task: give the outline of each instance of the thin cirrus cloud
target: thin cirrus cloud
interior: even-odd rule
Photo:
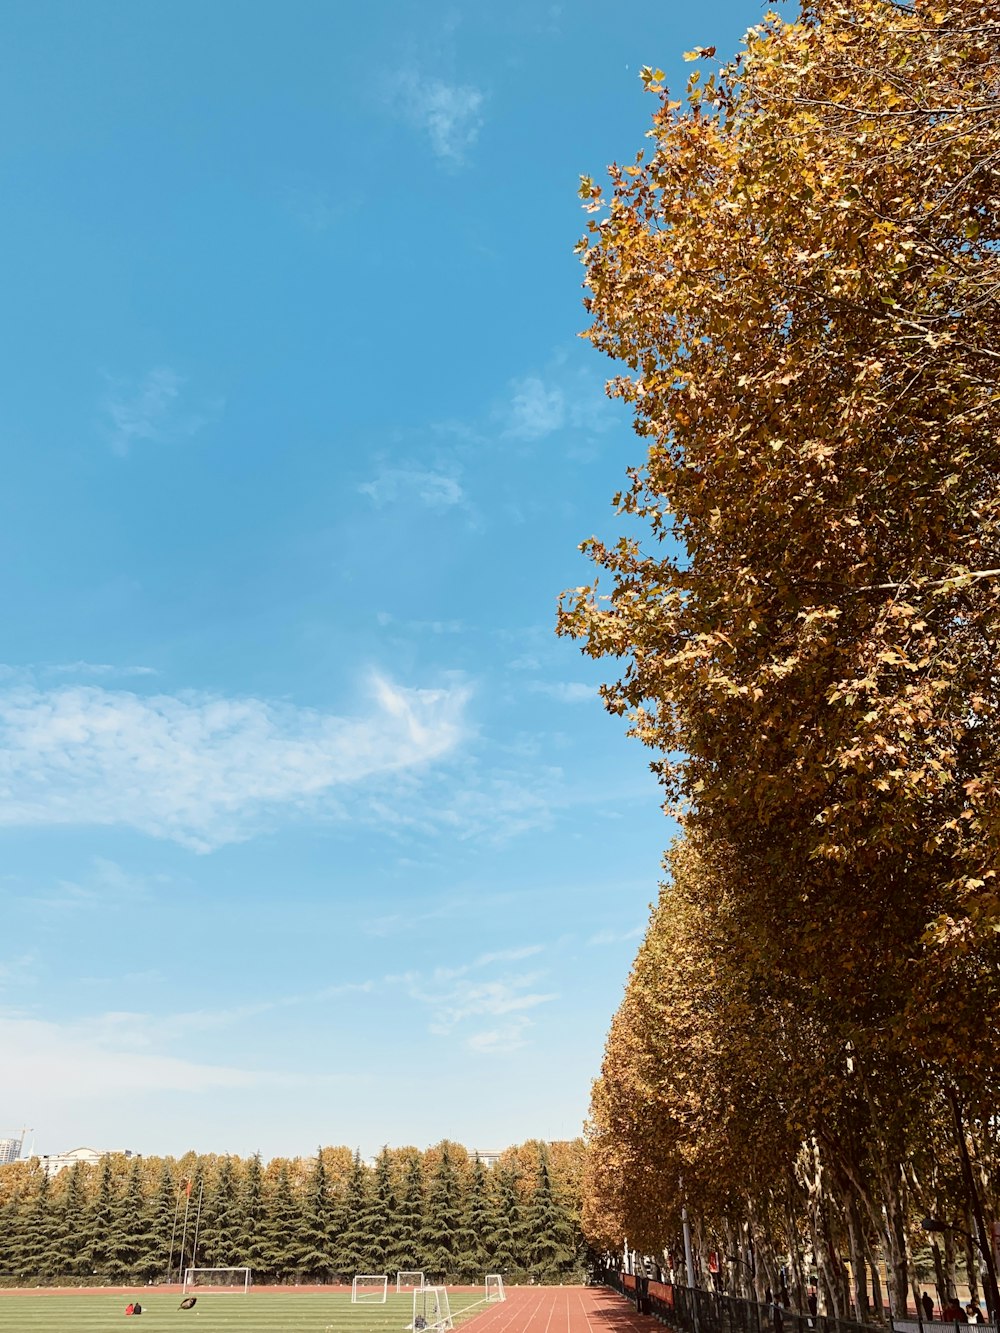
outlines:
[[[530,441],[541,439],[564,426],[567,414],[565,394],[560,387],[547,385],[539,376],[529,376],[511,382],[508,414],[507,433],[515,438]]]
[[[425,76],[412,69],[400,72],[393,82],[391,95],[394,106],[401,107],[405,117],[427,135],[433,153],[442,164],[454,168],[465,164],[469,152],[475,144],[483,124],[482,110],[485,103],[484,93],[474,86],[451,83],[441,79]]]
[[[480,1052],[510,1052],[525,1046],[533,1023],[531,1011],[558,998],[555,994],[539,989],[537,985],[543,974],[538,972],[507,972],[491,977],[481,975],[499,964],[517,962],[542,951],[542,946],[534,945],[484,954],[467,964],[452,968],[437,968],[428,974],[413,972],[385,979],[405,985],[411,1000],[423,1006],[428,1013],[429,1029],[432,1035],[461,1040],[468,1049]]]
[[[597,701],[599,687],[581,682],[551,682],[537,681],[529,684],[528,688],[534,693],[542,694],[559,702],[570,704]]]
[[[365,715],[349,717],[252,697],[236,698],[200,693],[144,695],[87,684],[51,689],[23,685],[0,693],[0,826],[122,826],[178,842],[201,853],[248,838],[286,813],[333,813],[333,798],[387,774],[415,769],[453,751],[466,736],[464,685],[434,690],[406,689],[376,677],[371,682],[372,703]]]
[[[106,431],[113,451],[121,457],[127,456],[137,445],[162,442],[190,437],[197,433],[222,406],[220,399],[200,410],[192,411],[185,406],[182,398],[183,378],[169,366],[158,366],[136,380],[112,379],[103,404]]]
[[[458,478],[452,474],[442,470],[411,468],[391,468],[383,467],[372,480],[362,483],[358,488],[359,492],[368,496],[378,508],[395,503],[416,501],[428,508],[441,511],[465,504],[465,496]]]
[[[93,858],[87,874],[75,880],[59,879],[50,888],[18,895],[19,901],[47,911],[70,912],[105,912],[131,907],[152,897],[154,890],[167,881],[165,876],[148,877],[129,873],[113,860],[99,856]]]
[[[645,935],[647,927],[643,924],[623,931],[605,930],[597,933],[590,937],[587,942],[589,946],[605,946],[630,942],[641,938]]]
[[[138,1050],[128,1041],[117,1040],[113,1024],[102,1023],[96,1031],[84,1024],[65,1024],[13,1014],[0,1016],[0,1047],[4,1052],[4,1071],[11,1087],[31,1088],[36,1099],[57,1098],[72,1090],[73,1099],[154,1092],[197,1092],[256,1087],[266,1084],[301,1083],[305,1078],[224,1065],[202,1064],[155,1052]]]
[[[43,669],[47,674],[72,676],[119,677],[157,675],[156,669],[150,666],[138,665],[133,666],[102,663],[92,663],[80,660],[70,663],[61,663],[46,665]]]
[[[615,415],[600,384],[586,368],[573,368],[564,354],[556,355],[544,373],[532,373],[508,382],[506,399],[498,411],[505,437],[529,443],[538,441],[568,427],[576,435],[588,438],[601,435],[614,425]]]

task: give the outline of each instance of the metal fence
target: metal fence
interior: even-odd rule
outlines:
[[[955,1325],[939,1321],[889,1320],[887,1324],[872,1324],[825,1315],[802,1313],[774,1304],[762,1304],[713,1292],[660,1282],[641,1276],[610,1270],[600,1274],[601,1281],[633,1302],[638,1312],[649,1314],[681,1333],[872,1333],[875,1328],[885,1333],[960,1333],[971,1333],[970,1325]],[[995,1323],[975,1325],[976,1333],[1000,1333]]]

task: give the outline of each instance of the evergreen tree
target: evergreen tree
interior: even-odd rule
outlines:
[[[552,1183],[548,1152],[544,1145],[540,1145],[537,1174],[534,1189],[527,1205],[525,1219],[526,1257],[534,1275],[541,1280],[553,1279],[568,1271],[576,1257],[577,1239],[567,1210]]]
[[[273,1188],[266,1197],[267,1205],[262,1224],[263,1255],[262,1260],[262,1275],[281,1281],[287,1280],[301,1270],[304,1224],[303,1211],[294,1192],[288,1163],[282,1161]]]
[[[97,1188],[84,1219],[84,1232],[81,1238],[81,1251],[85,1257],[88,1275],[105,1279],[111,1275],[111,1269],[116,1217],[116,1188],[111,1154],[106,1154],[100,1160]]]
[[[493,1182],[477,1153],[472,1166],[463,1219],[461,1251],[462,1257],[462,1275],[472,1281],[483,1281],[487,1271],[497,1272],[495,1257],[499,1224]]]
[[[228,1267],[234,1264],[240,1249],[242,1227],[239,1172],[235,1159],[227,1155],[222,1161],[214,1187],[206,1192],[209,1197],[203,1206],[203,1219],[198,1241],[196,1265],[212,1267]],[[197,1204],[197,1197],[193,1192],[192,1199],[193,1205]]]
[[[251,1268],[251,1273],[259,1273],[263,1267],[267,1252],[262,1226],[265,1210],[261,1157],[258,1152],[248,1161],[244,1170],[240,1202],[240,1237],[238,1249],[238,1264]]]
[[[307,1274],[319,1281],[332,1281],[336,1271],[333,1252],[334,1204],[322,1147],[318,1147],[315,1163],[309,1177],[300,1230],[299,1264]]]
[[[347,1278],[365,1269],[366,1258],[372,1246],[372,1239],[368,1230],[368,1171],[357,1150],[339,1213],[341,1225],[336,1241],[335,1260],[337,1270]]]
[[[392,1162],[387,1148],[383,1148],[375,1164],[366,1216],[366,1230],[370,1239],[367,1260],[372,1273],[396,1271],[399,1248],[399,1227],[398,1208],[393,1178]]]
[[[432,1273],[446,1278],[456,1271],[458,1263],[457,1247],[459,1243],[464,1201],[461,1177],[454,1157],[453,1146],[445,1140],[440,1147],[440,1156],[428,1186],[426,1211],[420,1235],[428,1269]]]
[[[493,1261],[499,1274],[510,1274],[521,1270],[525,1265],[524,1247],[525,1235],[524,1218],[521,1197],[521,1178],[517,1165],[510,1163],[501,1163],[495,1169],[497,1212]]]
[[[81,1248],[81,1238],[86,1232],[86,1221],[88,1205],[86,1182],[90,1169],[77,1160],[65,1175],[65,1180],[54,1229],[54,1265],[60,1276],[79,1277],[87,1272],[86,1257]]]
[[[161,1165],[157,1188],[145,1204],[143,1214],[143,1225],[140,1248],[136,1261],[136,1274],[147,1280],[166,1280],[171,1276],[168,1266],[172,1263],[171,1240],[176,1241],[175,1231],[178,1214],[178,1196],[170,1163],[164,1159]]]
[[[57,1219],[53,1205],[50,1180],[46,1171],[39,1168],[32,1183],[33,1187],[24,1203],[21,1213],[19,1254],[21,1274],[24,1278],[43,1281],[55,1275],[55,1252],[53,1243]]]
[[[23,1218],[20,1197],[13,1192],[0,1206],[0,1276],[22,1276],[22,1267]]]
[[[126,1280],[135,1276],[140,1255],[142,1251],[143,1217],[143,1181],[141,1160],[137,1157],[131,1160],[127,1176],[114,1197],[109,1249],[109,1271],[116,1280]]]
[[[420,1270],[426,1265],[422,1237],[424,1205],[424,1187],[422,1158],[414,1151],[408,1159],[404,1168],[398,1196],[394,1229],[397,1240],[397,1247],[394,1266],[397,1271],[401,1269]]]

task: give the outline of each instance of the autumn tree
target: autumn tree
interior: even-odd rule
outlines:
[[[581,189],[593,217],[582,245],[593,344],[624,364],[611,391],[630,405],[648,453],[618,501],[631,535],[585,546],[611,585],[578,589],[564,600],[559,629],[626,665],[604,699],[657,754],[655,766],[700,863],[701,888],[688,895],[699,913],[725,902],[715,920],[721,972],[668,989],[669,1009],[636,978],[613,1030],[595,1102],[593,1151],[617,1165],[602,1204],[611,1214],[628,1212],[627,1170],[645,1171],[638,1106],[654,1107],[667,1132],[670,1178],[719,1150],[749,1209],[792,1212],[833,1253],[833,1232],[853,1231],[859,1252],[874,1238],[891,1263],[897,1300],[905,1299],[907,1232],[915,1183],[898,1168],[915,1151],[913,1125],[955,1103],[951,1151],[991,1138],[998,1073],[998,731],[997,618],[1000,607],[1000,401],[995,388],[999,344],[1000,18],[981,0],[919,0],[909,7],[876,0],[808,0],[793,22],[769,15],[728,65],[701,49],[686,100],[670,101],[658,70],[643,75],[659,102],[648,152],[611,171],[610,198],[589,178]],[[722,1069],[763,1108],[785,1184],[757,1188],[729,1150]],[[755,1015],[785,1078],[768,1083],[717,1033],[747,1034],[741,1014]],[[697,1021],[715,982],[733,1027]],[[814,1052],[811,1080],[794,1057],[793,1033]],[[669,1082],[678,1054],[699,1100]],[[657,1007],[667,1034],[657,1046],[642,1026]],[[830,1301],[843,1284],[831,1262]]]

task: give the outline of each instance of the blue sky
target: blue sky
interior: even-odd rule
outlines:
[[[475,1148],[577,1134],[670,834],[644,754],[595,696],[601,671],[553,633],[557,593],[589,578],[578,541],[617,530],[609,499],[641,452],[624,412],[602,396],[610,366],[581,341],[578,178],[639,149],[654,104],[640,89],[639,66],[660,64],[679,88],[685,48],[711,42],[730,52],[761,9],[735,0],[611,10],[599,3],[235,3],[35,2],[0,6],[2,410],[0,757],[0,1133],[30,1125],[39,1152],[93,1147],[299,1154],[321,1141],[362,1147],[458,1139]]]

